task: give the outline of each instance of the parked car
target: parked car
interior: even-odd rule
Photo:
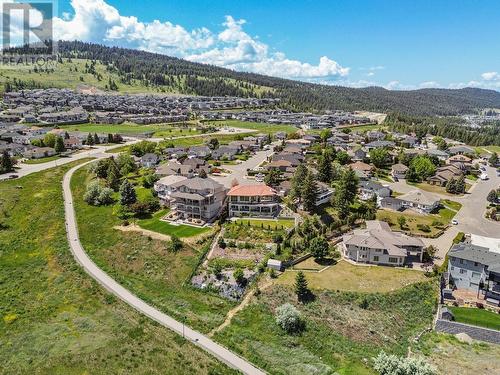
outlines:
[[[454,225],[458,225],[458,220],[456,219],[452,219],[451,223]]]
[[[9,178],[10,179],[15,179],[19,177],[18,175],[12,174],[14,175],[10,175]]]
[[[480,175],[480,179],[483,180],[488,180],[488,175],[485,173],[483,173]]]

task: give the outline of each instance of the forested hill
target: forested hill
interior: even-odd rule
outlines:
[[[118,77],[118,86],[138,82],[150,88],[154,87],[161,91],[203,95],[270,96],[281,98],[284,105],[291,109],[302,110],[324,110],[328,109],[355,110],[365,110],[383,112],[393,111],[416,115],[450,115],[473,112],[483,108],[500,108],[500,93],[492,90],[469,88],[452,90],[444,89],[425,89],[409,91],[393,91],[378,87],[356,88],[314,84],[249,73],[238,72],[223,68],[191,62],[173,57],[141,51],[80,42],[60,42],[59,51],[65,59],[69,57],[100,61],[105,65],[107,71]]]

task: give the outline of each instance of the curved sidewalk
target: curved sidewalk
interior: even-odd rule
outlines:
[[[102,286],[117,297],[131,306],[135,309],[164,326],[183,336],[187,339],[229,366],[240,371],[245,374],[258,375],[266,374],[241,357],[218,344],[199,332],[193,330],[151,306],[136,296],[119,284],[95,264],[85,252],[79,239],[77,226],[70,184],[73,173],[88,162],[72,168],[65,174],[63,181],[63,191],[65,214],[66,228],[68,240],[72,254],[85,271]]]

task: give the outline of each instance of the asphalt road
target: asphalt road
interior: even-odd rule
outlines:
[[[199,332],[193,330],[182,323],[161,312],[148,304],[136,296],[119,284],[95,264],[85,252],[79,239],[77,226],[73,204],[73,199],[70,187],[71,178],[74,172],[83,165],[79,165],[70,169],[65,175],[63,181],[63,191],[67,236],[71,251],[76,260],[88,274],[107,290],[114,295],[128,304],[136,310],[177,333],[201,348],[229,366],[240,371],[245,374],[260,375],[265,373],[241,357],[218,344]]]

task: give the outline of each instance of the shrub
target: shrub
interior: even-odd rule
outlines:
[[[431,230],[429,226],[430,225],[424,224],[417,224],[417,227],[420,231],[425,232],[427,233],[431,231]]]
[[[237,268],[233,273],[233,276],[236,282],[241,285],[245,282],[246,279],[245,279],[243,270],[241,268]]]
[[[86,191],[83,198],[85,202],[91,205],[98,206],[103,205],[107,205],[113,203],[113,196],[112,198],[113,191],[112,189],[101,186],[98,181],[93,181],[87,185]]]
[[[288,333],[293,333],[298,332],[303,329],[304,325],[300,313],[294,306],[289,303],[285,303],[276,309],[275,319],[277,324],[284,330]]]
[[[382,351],[374,360],[374,368],[380,375],[395,375],[393,374],[402,375],[436,375],[437,373],[435,369],[421,358],[414,358],[398,357],[394,355],[389,355]]]
[[[218,246],[223,249],[227,248],[226,247],[226,242],[225,242],[223,237],[220,237],[218,241]]]
[[[177,252],[182,249],[183,245],[182,241],[176,236],[175,235],[171,235],[171,241],[169,245],[169,250],[173,252]]]

